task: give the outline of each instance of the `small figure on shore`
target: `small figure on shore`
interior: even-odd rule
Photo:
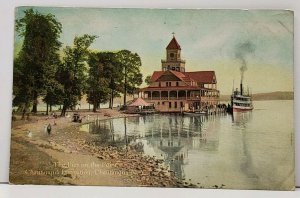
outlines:
[[[32,133],[29,129],[27,136],[30,138],[32,137]]]
[[[49,123],[47,127],[47,130],[49,136],[51,132],[51,124]]]
[[[66,118],[71,118],[71,117],[67,112],[65,115]]]
[[[44,132],[46,135],[47,131],[47,124],[45,124],[44,127]]]

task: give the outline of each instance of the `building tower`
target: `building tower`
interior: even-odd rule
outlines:
[[[161,60],[162,66],[162,71],[172,70],[180,72],[185,72],[185,61],[181,59],[181,48],[176,39],[173,32],[173,37],[172,39],[166,48],[166,60]]]

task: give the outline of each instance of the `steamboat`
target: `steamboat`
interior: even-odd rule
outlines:
[[[240,87],[240,92],[237,87],[235,91],[234,90],[231,96],[231,102],[232,112],[241,112],[252,111],[253,107],[252,100],[252,96],[249,92],[249,88],[246,94],[243,89],[243,84],[241,80]]]

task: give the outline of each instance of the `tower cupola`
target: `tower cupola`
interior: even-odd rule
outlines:
[[[161,60],[162,66],[162,71],[172,70],[181,72],[185,72],[185,61],[181,59],[181,47],[177,41],[173,33],[173,37],[169,44],[167,45],[166,50],[166,58],[165,60]]]

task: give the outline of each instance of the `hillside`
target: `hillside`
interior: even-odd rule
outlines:
[[[276,91],[278,92],[263,93],[253,94],[253,100],[259,101],[260,100],[293,100],[294,98],[294,92],[290,92]],[[230,95],[221,95],[220,98],[221,101],[229,101],[230,99]]]

